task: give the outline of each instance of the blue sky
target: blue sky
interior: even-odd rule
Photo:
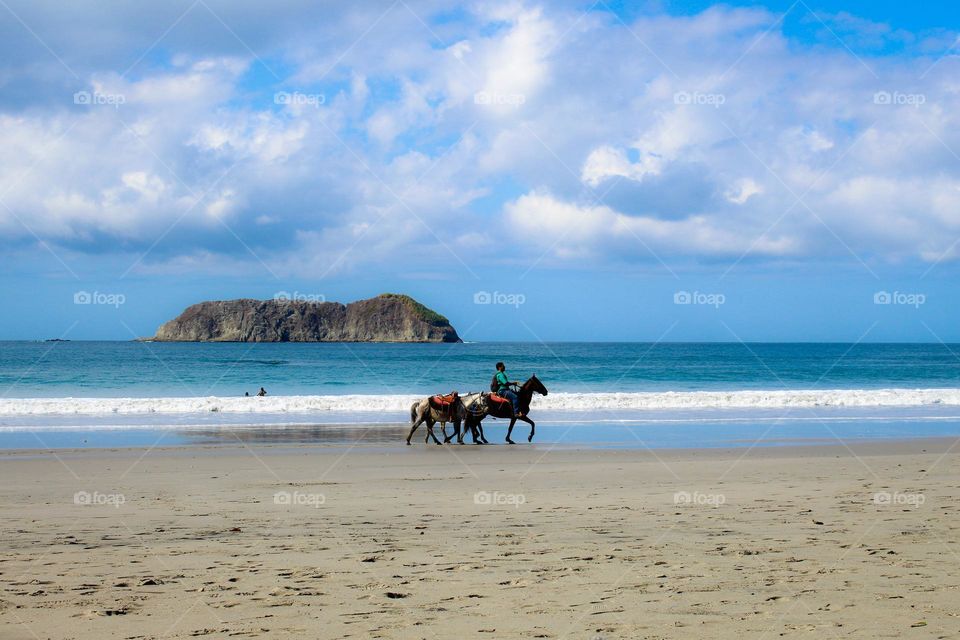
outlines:
[[[12,2],[0,8],[0,291],[7,309],[0,317],[0,339],[126,339],[147,334],[188,305],[206,299],[292,295],[345,302],[387,291],[406,292],[445,314],[471,340],[697,340],[960,341],[956,283],[960,241],[959,10],[946,3],[773,1],[527,2],[378,2],[337,5],[197,1],[159,4]]]

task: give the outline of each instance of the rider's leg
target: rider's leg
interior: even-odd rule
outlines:
[[[514,414],[519,414],[519,399],[517,395],[514,391],[510,390],[506,390],[503,395],[510,400],[513,408]]]

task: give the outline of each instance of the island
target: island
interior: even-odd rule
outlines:
[[[161,325],[153,338],[146,340],[160,342],[392,342],[415,343],[453,343],[462,341],[446,317],[428,308],[407,295],[387,293],[376,297],[347,304],[280,299],[263,300],[247,299],[202,302],[191,306],[177,317]]]

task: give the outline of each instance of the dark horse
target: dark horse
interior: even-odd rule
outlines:
[[[486,443],[481,422],[485,417],[490,416],[497,418],[511,419],[505,441],[510,444],[515,444],[511,437],[512,431],[518,419],[529,424],[532,428],[528,437],[528,442],[532,442],[535,432],[535,422],[528,417],[531,400],[534,392],[544,396],[548,396],[548,391],[541,381],[534,375],[521,385],[517,392],[521,416],[515,415],[510,401],[498,402],[491,398],[491,394],[484,393],[480,412],[471,411],[466,415],[465,427],[470,429],[475,441],[478,433],[481,441]]]

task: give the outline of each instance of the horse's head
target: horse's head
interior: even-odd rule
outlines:
[[[535,374],[534,374],[525,382],[523,386],[541,395],[546,396],[548,395],[548,390],[538,378]]]
[[[462,406],[468,411],[474,411],[485,408],[487,403],[483,393],[479,392],[474,392],[470,393],[464,394],[459,397]]]

